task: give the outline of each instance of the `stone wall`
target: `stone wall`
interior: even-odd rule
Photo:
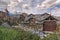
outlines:
[[[38,30],[43,30],[43,25],[41,24],[32,25],[26,24],[22,24],[23,26],[31,29]]]

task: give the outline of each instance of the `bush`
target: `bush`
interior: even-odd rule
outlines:
[[[0,25],[1,25],[3,21],[1,19],[0,21]]]
[[[13,22],[9,22],[7,23],[11,26],[14,25],[18,25],[18,24]]]

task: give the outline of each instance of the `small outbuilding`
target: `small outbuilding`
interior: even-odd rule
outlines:
[[[50,15],[51,16],[47,17],[43,23],[43,31],[51,32],[55,31],[57,26],[57,21],[56,23],[57,19],[56,18]]]

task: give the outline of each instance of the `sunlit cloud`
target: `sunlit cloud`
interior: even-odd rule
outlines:
[[[36,7],[37,9],[41,7],[40,6],[39,3]]]
[[[18,2],[23,2],[23,0],[18,0]]]
[[[41,4],[41,8],[48,8],[53,5],[54,5],[57,0],[46,0]]]
[[[44,8],[46,9],[47,8],[53,7],[51,6],[56,5],[60,3],[60,0],[44,0],[46,1],[42,2],[41,7],[41,8],[45,9]]]
[[[55,15],[60,16],[60,9],[56,7],[51,11],[52,15]]]
[[[60,3],[60,0],[58,0],[55,2],[56,4]]]
[[[23,8],[28,9],[29,9],[29,5],[27,4],[23,4]]]

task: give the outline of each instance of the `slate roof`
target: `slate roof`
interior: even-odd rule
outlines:
[[[55,16],[53,16],[47,13],[43,13],[45,14],[37,14],[35,15],[31,14],[25,17],[25,21],[29,20],[31,18],[35,18],[39,21],[43,21],[44,20],[50,16],[51,16],[56,19],[58,18]]]

